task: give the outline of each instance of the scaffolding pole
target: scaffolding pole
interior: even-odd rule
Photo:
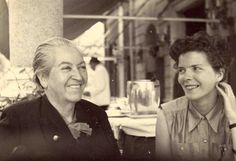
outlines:
[[[124,44],[124,35],[123,33],[119,35],[118,40],[118,46],[120,47],[119,49],[120,61],[118,61],[118,78],[119,82],[118,80],[119,86],[119,97],[124,97],[125,95],[125,90],[124,92],[125,86],[125,80],[124,75],[125,71],[124,66],[124,52],[123,48]],[[119,5],[118,12],[119,15],[121,15],[117,17],[119,17],[118,22],[118,33],[121,33],[122,32],[124,27],[124,23],[122,17],[122,16],[124,13],[123,6],[121,5]]]
[[[210,23],[218,23],[221,21],[218,19],[213,19],[195,18],[188,18],[170,17],[146,17],[128,16],[116,16],[108,15],[110,16],[104,15],[88,15],[70,14],[66,14],[62,17],[65,19],[114,19],[118,20],[122,19],[122,20],[143,21],[170,21],[187,22],[198,22],[203,23],[201,22]]]
[[[130,21],[129,24],[129,48],[130,46],[129,50],[130,62],[129,60],[130,66],[130,78],[132,82],[134,79],[135,74],[134,65],[134,53],[133,48],[130,47],[132,47],[134,43],[133,42],[133,28],[134,26],[133,21]],[[131,17],[133,14],[133,0],[130,0],[129,3],[129,13]]]

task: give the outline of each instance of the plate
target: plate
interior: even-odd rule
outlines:
[[[128,117],[126,115],[122,114],[118,115],[108,115],[109,118],[115,118],[124,117]]]
[[[125,117],[126,115],[120,112],[122,111],[119,110],[107,110],[106,112],[109,118],[110,117]]]

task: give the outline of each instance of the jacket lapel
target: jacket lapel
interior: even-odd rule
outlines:
[[[46,96],[43,96],[41,100],[41,104],[40,122],[41,128],[43,132],[43,134],[47,142],[53,145],[56,144],[74,144],[75,142],[75,141],[66,124],[62,118],[57,110],[51,105]]]
[[[91,109],[92,108],[99,108],[95,106],[90,107],[89,104],[83,104],[83,100],[82,100],[76,104],[77,120],[80,122],[88,123],[90,127],[91,129],[92,127],[92,135],[87,137],[88,139],[87,145],[84,145],[88,147],[90,146],[91,149],[99,155],[99,153],[104,154],[107,152],[105,151],[104,150],[104,145],[106,145],[108,143],[109,139],[107,136],[109,134],[106,134],[107,130],[108,129],[104,129],[101,122],[102,120],[99,119],[100,113],[95,113],[95,110]],[[90,150],[91,152],[93,151],[91,150]],[[81,140],[83,139],[82,137]],[[95,145],[97,146],[94,146]]]

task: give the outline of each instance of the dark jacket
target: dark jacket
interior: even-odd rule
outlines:
[[[75,108],[77,121],[87,123],[92,129],[92,135],[90,136],[83,134],[77,139],[74,138],[65,122],[57,111],[49,102],[46,96],[43,96],[30,101],[21,102],[11,106],[4,111],[1,117],[0,124],[0,160],[45,160],[49,161],[58,160],[69,160],[67,161],[76,160],[111,160],[118,159],[120,154],[109,123],[105,111],[88,101],[82,100],[77,103]]]

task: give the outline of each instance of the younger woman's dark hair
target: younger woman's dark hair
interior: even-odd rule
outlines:
[[[221,68],[225,69],[225,74],[226,76],[228,72],[232,63],[232,60],[228,45],[225,39],[220,39],[220,38],[216,36],[212,36],[208,35],[205,31],[201,31],[196,33],[192,36],[188,36],[184,38],[180,39],[178,39],[171,45],[169,53],[170,57],[176,61],[175,67],[177,67],[179,59],[179,56],[188,52],[194,51],[201,52],[205,53],[208,59],[214,70],[219,71],[220,67]]]

